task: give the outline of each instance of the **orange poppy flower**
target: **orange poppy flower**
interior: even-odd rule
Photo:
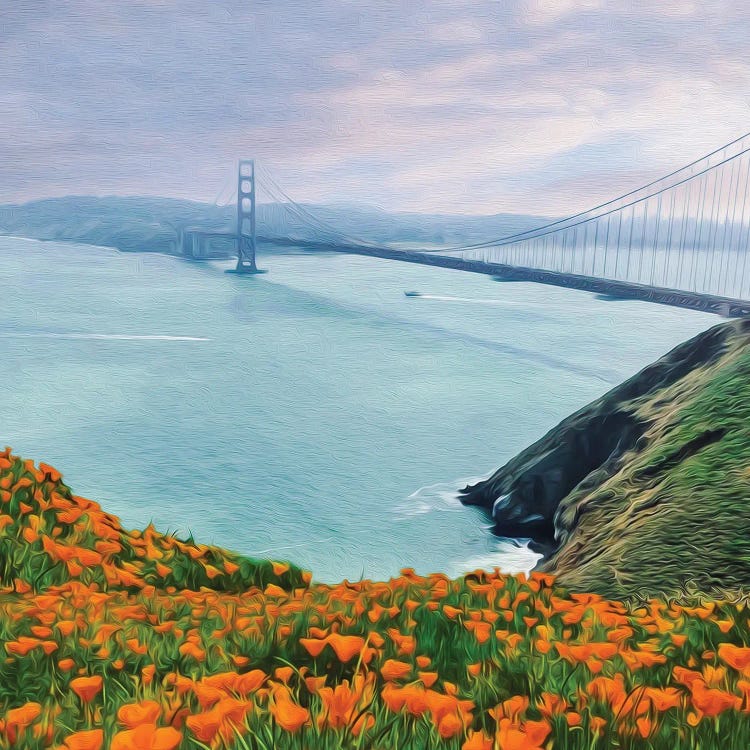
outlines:
[[[273,571],[276,576],[281,576],[285,574],[285,573],[289,571],[290,567],[288,563],[274,562],[272,564]]]
[[[285,684],[288,684],[290,680],[294,673],[294,669],[289,666],[283,666],[277,668],[274,672],[274,677],[279,680]]]
[[[567,707],[567,702],[561,697],[555,694],[547,692],[543,692],[541,695],[541,703],[537,703],[537,708],[542,715],[547,718],[564,712]]]
[[[418,677],[427,688],[433,687],[438,678],[438,673],[434,671],[418,671],[417,674]]]
[[[684,685],[689,688],[698,681],[702,681],[703,677],[700,673],[687,669],[684,667],[678,665],[673,668],[672,673],[676,682]]]
[[[312,657],[316,658],[320,655],[327,644],[327,639],[309,638],[300,638],[299,642]]]
[[[544,750],[542,745],[550,731],[550,727],[542,722],[528,722],[523,725],[514,724],[509,718],[502,718],[499,723],[497,730],[497,736],[502,750]]]
[[[310,677],[310,676],[303,678],[308,691],[312,694],[316,694],[325,686],[326,682],[326,675],[318,677]]]
[[[148,646],[144,644],[141,644],[137,638],[133,638],[126,640],[126,644],[130,650],[134,653],[138,655],[145,655],[148,651]]]
[[[382,677],[387,681],[391,681],[404,678],[411,673],[411,665],[404,662],[392,659],[388,659],[384,663],[380,670]]]
[[[636,724],[639,734],[644,740],[650,736],[652,729],[652,722],[648,716],[641,716],[636,720]]]
[[[143,667],[141,674],[142,674],[142,681],[145,686],[149,686],[153,681],[155,674],[156,668],[154,664],[150,664]]]
[[[240,566],[237,564],[228,560],[224,560],[223,565],[225,571],[228,575],[232,575],[238,571]]]
[[[440,720],[447,714],[451,713],[459,715],[463,720],[465,725],[470,724],[472,717],[471,712],[474,707],[473,701],[459,700],[452,694],[445,695],[429,689],[425,694],[428,708],[434,721],[439,724]]]
[[[463,723],[456,713],[447,713],[439,720],[437,728],[440,736],[444,739],[448,739],[453,737],[460,733],[464,730],[464,725]]]
[[[467,739],[461,746],[461,750],[493,750],[494,744],[493,739],[489,737],[482,731],[470,731]]]
[[[178,650],[184,656],[189,656],[199,662],[205,661],[206,655],[205,651],[193,642],[186,642],[181,644]]]
[[[221,713],[213,709],[189,716],[186,719],[186,724],[188,728],[199,741],[206,743],[212,743],[218,734],[224,721],[224,718]]]
[[[552,648],[552,644],[546,640],[540,639],[533,642],[534,648],[541,654],[546,654],[550,652]]]
[[[715,667],[711,665],[706,665],[703,670],[703,679],[708,686],[712,687],[716,687],[723,683],[726,677],[727,671],[725,667]]]
[[[269,597],[286,597],[289,593],[277,585],[272,583],[269,583],[264,590],[265,595]]]
[[[647,687],[644,691],[644,697],[649,700],[655,709],[660,712],[679,707],[682,702],[683,695],[678,689],[671,687],[662,689],[653,687]]]
[[[739,647],[735,645],[727,643],[723,643],[718,646],[718,654],[720,659],[734,669],[741,672],[747,670],[750,665],[750,648],[744,647]]]
[[[392,713],[399,713],[405,705],[406,697],[403,693],[403,689],[397,687],[388,682],[382,689],[380,695],[381,700]]]
[[[135,728],[119,732],[113,737],[109,750],[175,750],[183,740],[182,734],[172,727],[158,727],[153,724],[144,724]]]
[[[742,699],[732,694],[716,688],[707,688],[702,681],[696,681],[692,686],[691,691],[693,704],[704,716],[714,717],[727,710],[739,710],[742,703]]]
[[[369,701],[372,697],[372,679],[365,679],[360,673],[354,679],[351,687],[347,679],[334,688],[328,687],[321,687],[318,692],[324,707],[324,711],[318,719],[319,727],[325,723],[334,729],[348,726],[358,714],[357,708],[361,701]]]
[[[356,739],[362,732],[362,731],[371,729],[375,724],[375,720],[373,715],[369,713],[365,713],[357,719],[351,729],[352,734]]]
[[[515,722],[517,722],[521,714],[525,713],[529,705],[529,697],[517,695],[506,700],[489,711],[490,715],[498,721],[504,718],[508,718]]]
[[[155,724],[161,713],[161,707],[156,701],[150,700],[145,700],[139,703],[121,705],[117,712],[117,717],[120,723],[127,728],[132,729],[142,724]]]
[[[77,627],[75,621],[69,620],[60,620],[54,625],[64,637],[68,637],[74,632]]]
[[[17,728],[23,728],[32,724],[41,714],[42,709],[40,704],[36,702],[28,702],[20,707],[7,711],[5,723],[6,728],[14,727]]]
[[[456,684],[445,680],[443,682],[443,688],[445,692],[449,695],[454,696],[458,694],[458,688]]]
[[[70,686],[73,691],[80,699],[84,703],[90,703],[102,689],[102,676],[95,675],[88,677],[79,677],[72,680]]]
[[[19,636],[16,641],[9,641],[4,645],[9,654],[16,654],[22,656],[26,655],[33,649],[41,646],[41,643],[38,639],[27,636]]]
[[[67,750],[101,750],[104,742],[104,736],[102,728],[90,730],[80,731],[70,735],[64,740],[64,747]]]
[[[492,627],[490,623],[479,621],[470,620],[464,622],[464,627],[468,630],[473,632],[478,643],[482,644],[488,641],[491,635]]]
[[[309,711],[303,707],[295,703],[287,693],[280,692],[275,695],[270,707],[270,711],[276,722],[280,726],[286,731],[292,733],[297,732],[302,726],[308,722],[310,718]]]
[[[622,649],[619,651],[619,655],[623,660],[631,671],[635,671],[642,668],[649,668],[659,664],[665,664],[667,661],[667,656],[662,653],[656,653],[646,650],[642,645],[640,650]]]
[[[433,692],[426,689],[420,683],[414,683],[400,688],[406,710],[411,714],[415,716],[421,716],[430,709],[430,696]]]
[[[605,719],[601,717],[596,716],[592,716],[589,721],[589,727],[591,732],[600,737],[603,733],[607,723]]]
[[[365,646],[365,639],[359,636],[353,635],[342,635],[337,633],[333,633],[328,636],[328,642],[341,662],[345,663],[361,653]]]

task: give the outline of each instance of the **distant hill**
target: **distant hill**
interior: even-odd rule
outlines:
[[[232,231],[235,213],[234,206],[223,206],[166,198],[138,197],[99,197],[71,196],[36,201],[24,204],[0,206],[0,234],[22,236],[46,240],[60,240],[115,247],[123,251],[135,251],[177,253],[177,230],[188,228],[215,231]],[[411,213],[389,213],[375,207],[337,204],[291,207],[287,204],[260,204],[257,215],[258,238],[274,239],[285,238],[304,240],[331,239],[334,230],[348,237],[374,242],[416,244],[435,246],[476,242],[528,229],[546,221],[542,218],[515,214],[500,214],[492,216],[430,215]]]
[[[31,202],[26,204],[0,206],[0,234],[15,235],[45,240],[61,240],[113,247],[125,251],[177,252],[177,230],[181,227],[199,227],[212,230],[222,230],[230,226],[232,212],[231,208],[164,198],[112,197],[97,198],[72,196]]]

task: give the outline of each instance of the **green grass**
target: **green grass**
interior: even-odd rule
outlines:
[[[574,492],[563,501],[560,514],[579,514],[575,530],[553,562],[553,569],[567,586],[617,597],[637,594],[671,593],[686,588],[703,591],[740,589],[750,585],[750,348],[747,335],[738,331],[730,341],[729,349],[716,361],[700,367],[670,386],[641,398],[633,404],[639,417],[651,424],[637,449],[626,455],[620,470],[588,492]],[[703,448],[695,444],[708,434],[711,439]]]

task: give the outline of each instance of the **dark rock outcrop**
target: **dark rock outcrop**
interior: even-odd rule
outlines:
[[[558,510],[564,498],[599,486],[618,471],[626,455],[640,448],[651,425],[650,419],[639,412],[639,406],[647,399],[676,383],[697,368],[704,367],[720,358],[727,350],[728,342],[735,334],[750,331],[750,320],[715,326],[677,347],[660,359],[600,398],[564,420],[538,441],[522,452],[486,480],[461,490],[462,502],[486,508],[492,515],[496,533],[500,536],[530,538],[543,550],[551,551],[560,546],[572,531],[568,523],[559,518]]]

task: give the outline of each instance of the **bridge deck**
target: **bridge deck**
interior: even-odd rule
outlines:
[[[582,275],[471,260],[435,253],[349,245],[335,245],[319,242],[306,241],[293,244],[317,249],[356,254],[491,275],[507,281],[527,281],[598,293],[624,299],[633,299],[715,313],[728,317],[741,317],[750,315],[750,302],[721,296],[645,285],[637,283]]]

